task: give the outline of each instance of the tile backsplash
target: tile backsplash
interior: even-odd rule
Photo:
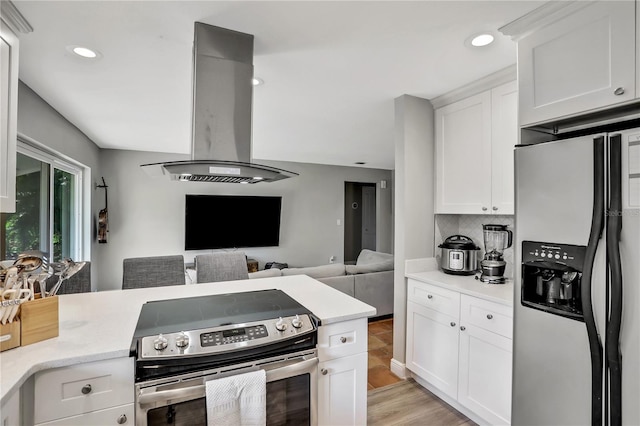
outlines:
[[[484,253],[484,247],[483,230],[482,225],[487,224],[494,224],[507,225],[509,230],[515,233],[514,226],[514,217],[506,215],[440,215],[435,215],[435,249],[436,257],[440,257],[440,250],[438,247],[447,237],[458,234],[466,236],[470,238],[481,248],[480,255],[481,260]],[[513,278],[513,270],[514,252],[512,247],[505,250],[504,257],[506,263],[505,276]]]

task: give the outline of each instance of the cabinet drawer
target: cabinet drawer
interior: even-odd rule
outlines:
[[[95,411],[107,408],[120,406],[134,402],[134,369],[133,358],[128,357],[81,364],[42,371],[35,374],[35,401],[34,420],[36,424]]]
[[[318,328],[318,355],[321,362],[327,360],[356,354],[367,351],[367,318],[360,319],[325,325]]]
[[[508,306],[473,297],[465,295],[461,295],[461,325],[474,325],[489,331],[503,336],[508,338],[512,338],[513,328],[513,315],[512,308]]]
[[[49,422],[37,424],[36,426],[76,426],[99,425],[135,425],[134,412],[134,403],[122,406],[114,407],[89,413],[56,420]]]
[[[452,291],[436,286],[408,279],[408,299],[418,304],[444,314],[457,318],[459,317],[460,293]]]

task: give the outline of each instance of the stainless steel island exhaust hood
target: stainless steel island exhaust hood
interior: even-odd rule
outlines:
[[[197,22],[195,26],[193,65],[193,103],[191,160],[148,164],[140,166],[152,176],[169,176],[172,180],[187,181],[241,183],[254,183],[275,181],[298,175],[296,173],[263,165],[251,163],[253,50],[253,35],[246,34]]]

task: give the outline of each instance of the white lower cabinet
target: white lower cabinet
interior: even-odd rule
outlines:
[[[361,425],[366,424],[367,384],[367,352],[319,363],[320,374],[318,384],[319,409],[319,424],[330,425]]]
[[[512,340],[474,326],[467,326],[460,333],[459,371],[457,400],[463,405],[470,409],[491,424],[508,424],[510,420],[511,405],[512,349]]]
[[[134,369],[133,358],[126,357],[86,363],[46,370],[36,373],[34,385],[34,423],[38,425],[45,424],[85,425],[134,424]]]
[[[512,345],[512,307],[413,280],[408,278],[406,367],[417,376],[489,424],[509,424],[511,408]],[[437,301],[445,299],[452,301],[459,301],[459,305],[444,304]]]
[[[456,319],[420,305],[413,302],[408,302],[408,316],[407,320],[408,342],[406,363],[409,369],[436,386],[448,395],[455,398],[457,393],[458,379],[458,362],[459,332]]]
[[[318,367],[318,425],[365,425],[367,420],[367,318],[360,319],[321,326],[318,330],[318,355],[320,361]]]

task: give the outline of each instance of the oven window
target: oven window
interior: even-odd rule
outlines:
[[[288,425],[309,425],[311,408],[310,405],[310,376],[307,374],[267,383],[267,419],[266,424],[275,426]]]
[[[270,426],[278,426],[309,425],[311,409],[310,386],[310,378],[309,373],[271,382],[266,383],[267,398],[267,405],[266,409],[267,419],[266,424]],[[193,400],[152,409],[147,412],[147,425],[200,426],[207,426],[206,411],[206,404],[205,397]]]

